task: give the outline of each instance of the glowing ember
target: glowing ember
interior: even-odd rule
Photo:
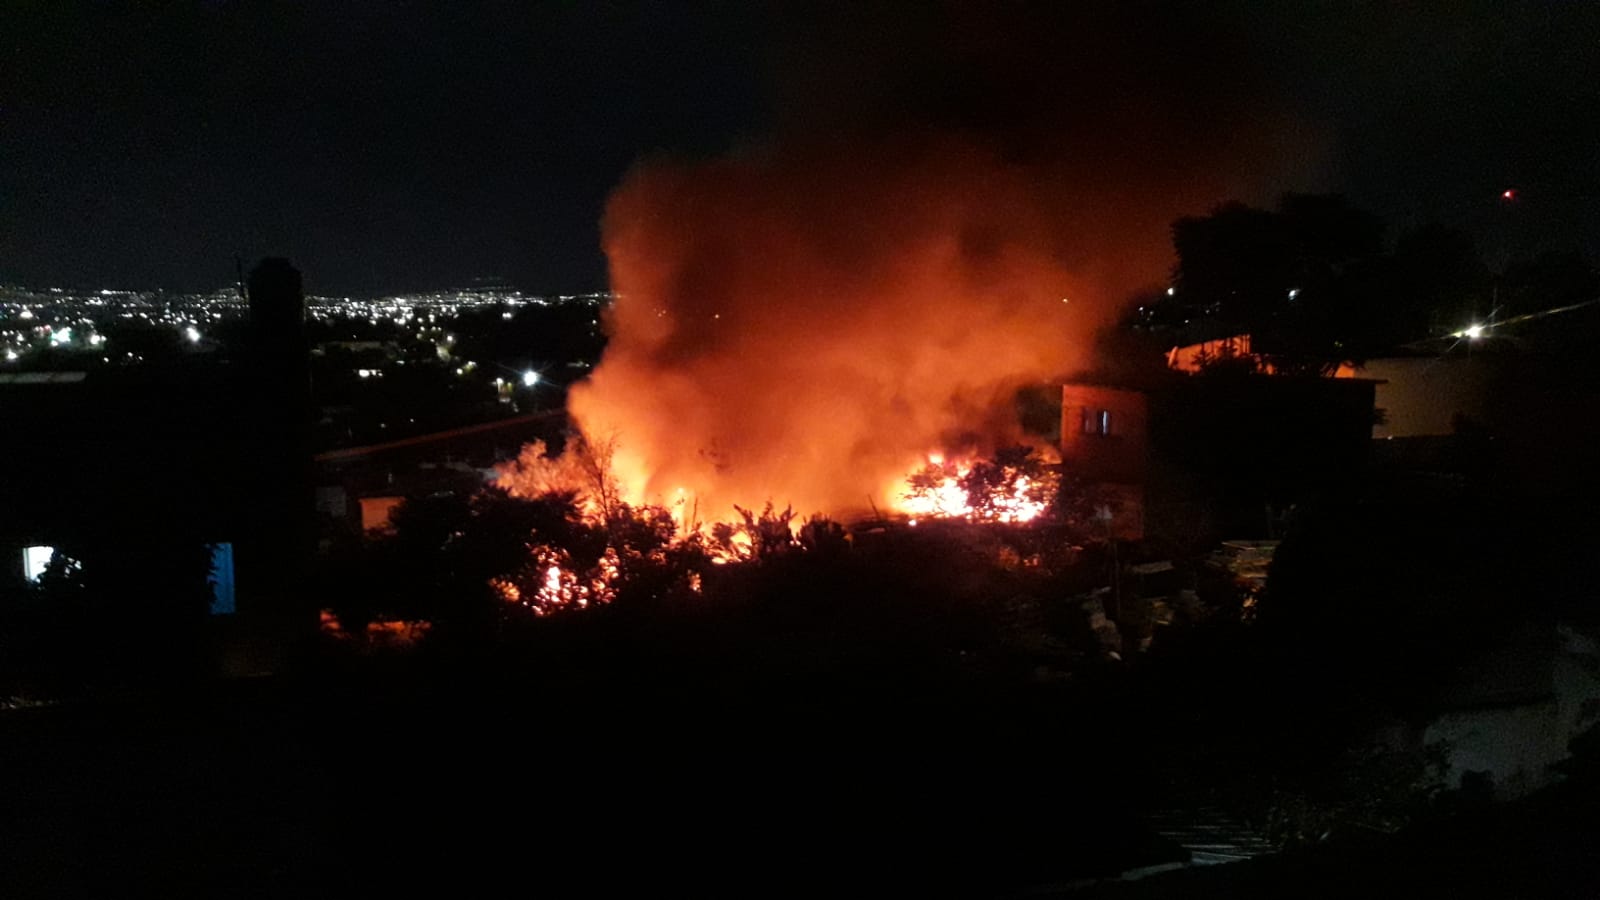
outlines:
[[[579,606],[585,606],[587,601],[580,595],[574,597],[576,582],[575,578],[556,565],[550,565],[546,570],[543,586],[536,596],[536,608],[545,608],[564,605],[575,600]]]
[[[533,561],[522,584],[500,579],[492,580],[491,585],[506,602],[521,605],[540,616],[567,609],[583,609],[593,605],[606,604],[615,599],[615,585],[619,572],[619,560],[615,550],[608,548],[596,567],[586,575],[580,573],[565,550],[541,544],[533,549]]]
[[[497,578],[490,581],[490,587],[508,603],[518,603],[522,600],[520,588],[514,582]]]
[[[320,613],[319,629],[323,635],[343,641],[359,637],[370,647],[401,648],[413,647],[422,641],[432,629],[432,623],[424,620],[381,619],[367,622],[363,630],[352,632],[345,629],[333,610],[323,609]]]

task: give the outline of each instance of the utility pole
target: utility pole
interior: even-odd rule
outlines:
[[[1096,511],[1096,516],[1104,525],[1111,554],[1111,578],[1113,614],[1111,618],[1121,626],[1121,617],[1120,567],[1118,545],[1112,530],[1113,515],[1109,505],[1100,505]]]

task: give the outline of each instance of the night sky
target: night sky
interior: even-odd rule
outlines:
[[[493,277],[539,293],[604,288],[599,222],[607,195],[640,159],[732,154],[778,135],[943,129],[1006,134],[1020,148],[1049,128],[1074,129],[1074,110],[1092,105],[1097,129],[1127,111],[1174,110],[1173,141],[1180,143],[1215,106],[1260,127],[1258,149],[1232,160],[1238,199],[1269,204],[1283,190],[1338,190],[1402,228],[1435,219],[1472,229],[1488,255],[1558,248],[1600,252],[1600,4],[1451,3],[1445,11],[1393,10],[1386,4],[1219,4],[1201,21],[1154,4],[1118,4],[1118,12],[992,4],[512,3],[87,3],[5,0],[0,76],[0,280],[25,284],[209,289],[229,282],[235,256],[289,255],[319,294],[454,287]],[[1515,205],[1496,200],[1506,187],[1520,192]]]

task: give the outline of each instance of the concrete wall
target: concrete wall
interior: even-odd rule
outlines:
[[[1481,421],[1489,417],[1491,383],[1496,375],[1492,361],[1467,357],[1395,357],[1369,360],[1360,371],[1360,377],[1381,381],[1376,387],[1375,405],[1384,411],[1386,421],[1373,427],[1373,438],[1403,438],[1451,435],[1455,430],[1454,424],[1458,415]]]

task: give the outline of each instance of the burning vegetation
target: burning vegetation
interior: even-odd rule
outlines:
[[[627,591],[642,591],[654,597],[698,595],[713,568],[804,553],[829,554],[846,550],[855,538],[848,527],[822,514],[800,517],[790,505],[779,510],[770,500],[759,509],[733,506],[733,515],[716,522],[703,516],[697,499],[682,493],[670,506],[631,504],[621,499],[622,490],[612,467],[615,443],[592,443],[577,436],[562,453],[553,453],[542,442],[527,446],[519,458],[500,467],[496,489],[508,501],[563,509],[562,529],[534,529],[522,535],[523,556],[514,570],[490,578],[492,590],[505,604],[523,607],[538,616],[608,604]],[[991,457],[954,462],[935,455],[903,479],[888,519],[867,519],[863,524],[874,529],[942,520],[1003,525],[1065,524],[1073,504],[1063,501],[1059,465],[1032,449],[1020,446],[1001,450]]]
[[[907,488],[898,507],[911,517],[912,525],[922,518],[965,518],[977,521],[1008,523],[1025,523],[1037,519],[1050,509],[1060,486],[1060,474],[1040,456],[1025,446],[1001,450],[993,459],[950,463],[940,454],[931,454],[925,467],[907,478]]]

